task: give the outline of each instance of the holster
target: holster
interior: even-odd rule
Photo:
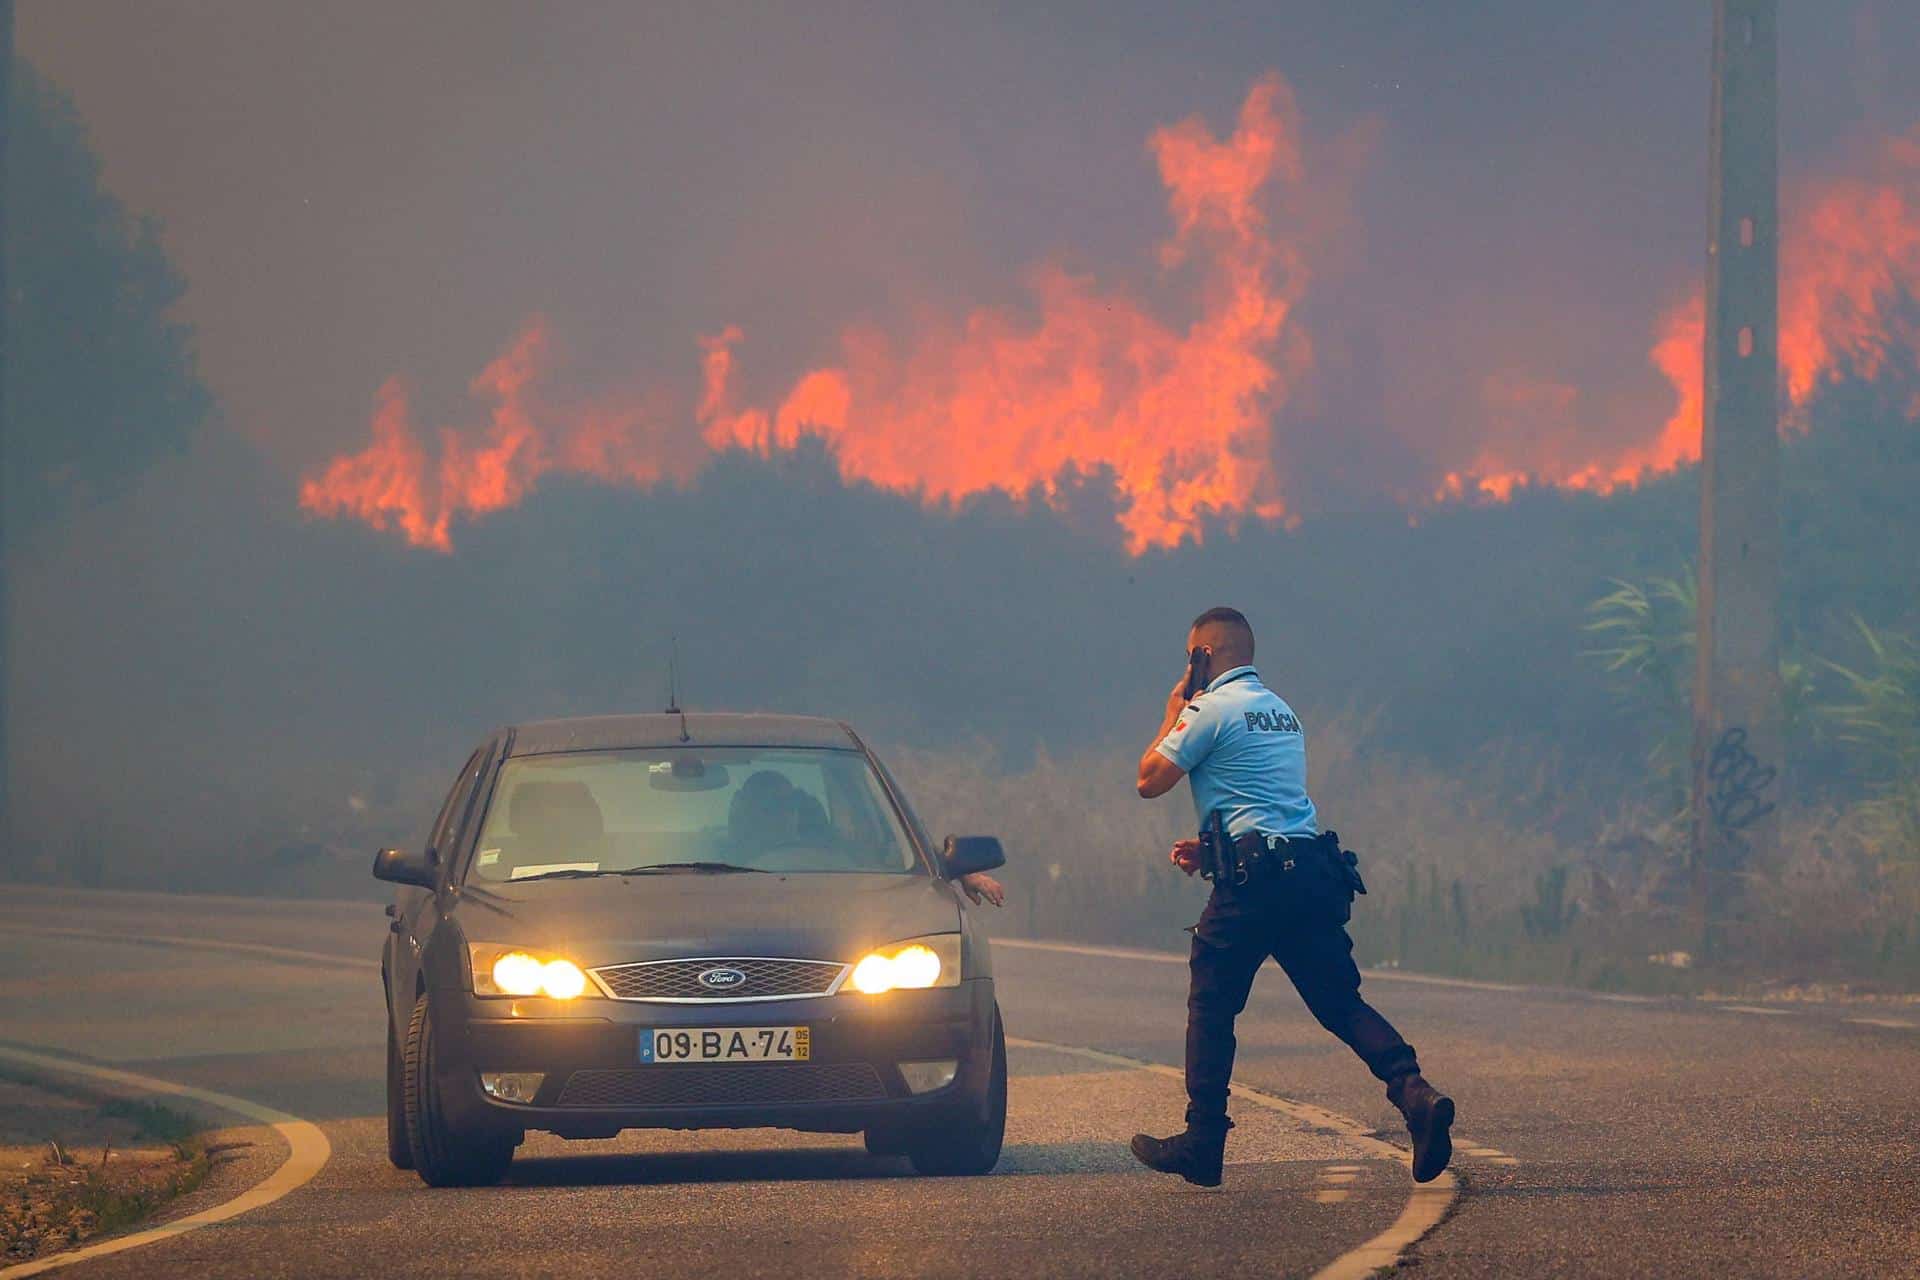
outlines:
[[[1245,879],[1235,844],[1227,835],[1220,812],[1216,810],[1211,812],[1198,833],[1199,847],[1198,870],[1203,879],[1219,884],[1243,883]]]

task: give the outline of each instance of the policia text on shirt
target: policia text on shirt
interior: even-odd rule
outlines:
[[[1336,832],[1322,830],[1306,788],[1305,732],[1291,708],[1263,684],[1253,664],[1255,636],[1244,614],[1222,606],[1195,618],[1188,639],[1190,670],[1168,697],[1165,718],[1139,765],[1138,789],[1142,798],[1157,798],[1188,777],[1202,836],[1176,843],[1171,859],[1190,875],[1200,869],[1214,882],[1210,898],[1192,933],[1185,1074],[1189,1099],[1186,1131],[1165,1139],[1136,1135],[1131,1150],[1147,1166],[1207,1187],[1221,1182],[1236,1017],[1246,1003],[1255,973],[1270,955],[1281,965],[1318,1021],[1347,1044],[1387,1086],[1387,1097],[1404,1115],[1414,1146],[1413,1177],[1422,1183],[1437,1177],[1450,1161],[1454,1103],[1423,1079],[1413,1048],[1359,994],[1360,979],[1346,927],[1354,894],[1364,891],[1354,856],[1341,850]],[[1188,697],[1189,676],[1199,691]]]

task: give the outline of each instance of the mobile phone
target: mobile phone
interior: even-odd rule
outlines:
[[[1196,647],[1189,652],[1188,676],[1183,696],[1190,700],[1206,685],[1205,667],[1208,661],[1208,655],[1204,647]]]

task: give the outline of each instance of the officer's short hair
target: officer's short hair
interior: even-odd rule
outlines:
[[[1190,629],[1196,631],[1214,624],[1221,624],[1239,631],[1244,636],[1248,656],[1252,656],[1254,645],[1254,635],[1250,624],[1244,614],[1232,607],[1217,606],[1208,609],[1195,618]]]

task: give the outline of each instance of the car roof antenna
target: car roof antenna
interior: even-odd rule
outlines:
[[[677,704],[677,637],[670,639],[669,680],[669,691],[668,704],[664,711],[668,714],[678,714],[680,721],[680,741],[683,743],[692,741],[687,727],[685,711]]]

